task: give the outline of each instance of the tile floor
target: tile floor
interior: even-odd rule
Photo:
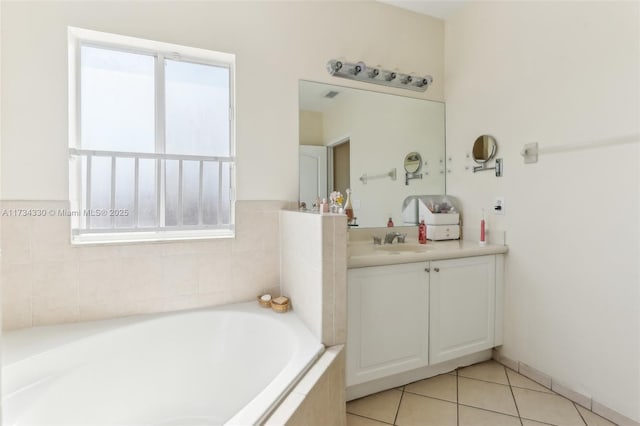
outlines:
[[[348,402],[347,407],[347,426],[372,426],[389,424],[403,426],[535,426],[542,425],[573,426],[609,426],[614,424],[514,371],[494,361],[487,361],[424,380]]]

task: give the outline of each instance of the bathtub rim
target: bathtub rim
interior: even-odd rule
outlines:
[[[139,314],[123,317],[37,327],[10,331],[3,334],[3,351],[2,368],[19,367],[20,363],[38,357],[62,347],[81,343],[108,333],[149,321],[211,311],[242,313],[268,317],[286,325],[296,336],[296,345],[302,347],[306,344],[305,357],[293,359],[293,355],[267,386],[263,388],[237,412],[230,418],[224,424],[261,424],[268,418],[325,351],[325,347],[309,329],[295,312],[277,313],[259,306],[255,301],[238,303],[167,312],[147,314]],[[301,348],[296,347],[295,354],[300,355]],[[7,396],[3,395],[2,404]]]

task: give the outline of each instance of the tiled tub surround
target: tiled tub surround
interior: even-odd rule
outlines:
[[[236,203],[236,239],[159,243],[84,246],[72,247],[69,242],[69,218],[48,217],[3,218],[2,225],[10,232],[3,234],[3,266],[8,274],[3,275],[3,310],[5,327],[11,329],[66,322],[84,321],[136,314],[179,310],[251,300],[264,291],[279,294],[286,291],[295,295],[292,299],[294,311],[301,317],[314,319],[305,322],[313,334],[327,346],[331,345],[302,380],[282,402],[274,414],[283,424],[308,425],[311,418],[319,425],[330,424],[345,425],[344,373],[345,363],[343,346],[346,328],[344,295],[346,290],[346,220],[344,216],[325,216],[302,214],[296,211],[284,212],[294,218],[287,228],[291,235],[310,236],[309,228],[295,219],[299,215],[313,221],[316,232],[312,238],[302,238],[297,246],[285,242],[281,251],[281,211],[293,203],[271,201],[245,201]],[[65,202],[4,202],[4,208],[66,208]],[[296,251],[306,257],[309,250],[322,253],[310,263],[312,268],[303,269],[289,256]],[[306,281],[319,275],[320,279]]]
[[[336,345],[326,350],[321,357],[299,382],[266,422],[265,426],[342,426],[346,425],[345,404],[345,353],[343,345]]]
[[[347,260],[346,249],[347,227],[345,215],[320,215],[313,213],[283,210],[280,214],[281,254],[281,284],[282,292],[291,298],[293,306],[307,325],[320,339],[327,346],[342,344],[346,343],[346,285],[347,279],[346,264]]]
[[[403,426],[413,425],[428,426],[529,426],[547,425],[580,426],[610,426],[614,424],[583,407],[546,388],[522,375],[494,361],[490,361],[451,371],[452,372],[412,383],[347,403],[347,425],[352,426],[372,426],[389,424]]]
[[[169,311],[232,303],[251,299],[262,292],[279,293],[280,267],[279,244],[279,211],[293,204],[283,201],[236,201],[236,239],[225,239],[155,243],[71,246],[69,217],[2,217],[2,317],[4,330],[60,323],[101,319],[134,314]],[[68,203],[63,201],[2,201],[2,209],[68,209]]]

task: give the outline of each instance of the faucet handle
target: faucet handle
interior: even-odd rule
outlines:
[[[372,236],[374,245],[381,245],[382,241],[382,237],[374,236]]]
[[[398,233],[397,236],[398,243],[405,243],[405,241],[407,234],[402,234]]]

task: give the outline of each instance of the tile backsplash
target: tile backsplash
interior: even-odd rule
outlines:
[[[188,241],[110,245],[72,246],[70,242],[70,221],[68,217],[1,217],[2,277],[2,318],[4,330],[59,323],[100,319],[133,314],[178,310],[250,300],[262,292],[279,293],[279,210],[296,204],[284,201],[236,201],[236,238]],[[2,209],[68,209],[68,203],[63,201],[2,201]]]

